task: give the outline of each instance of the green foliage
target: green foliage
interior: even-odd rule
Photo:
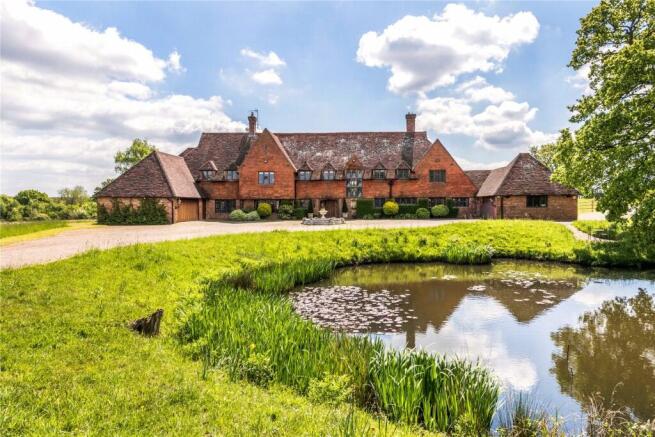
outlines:
[[[422,351],[378,351],[370,362],[369,375],[378,405],[391,419],[410,424],[420,424],[432,431],[453,432],[459,420],[466,420],[468,427],[478,435],[485,434],[489,431],[499,395],[499,385],[487,370],[460,359],[451,360]]]
[[[245,221],[256,221],[260,220],[260,216],[258,212],[259,211],[252,211],[245,214]]]
[[[279,218],[285,220],[293,219],[294,217],[294,208],[292,205],[288,204],[284,204],[279,207],[277,214]]]
[[[655,26],[655,2],[648,0],[601,1],[583,18],[569,66],[578,71],[589,69],[589,93],[583,94],[571,108],[572,114],[570,121],[580,126],[574,133],[567,129],[562,130],[556,143],[547,146],[555,168],[553,178],[558,182],[577,188],[584,196],[597,198],[600,211],[605,211],[610,222],[625,222],[626,213],[634,212],[629,223],[631,232],[635,233],[634,241],[644,249],[655,246],[655,131],[655,76],[652,69],[655,64],[655,49],[653,33]]]
[[[321,378],[312,378],[309,383],[308,390],[308,396],[311,401],[318,403],[325,403],[335,405],[349,401],[353,393],[352,384],[349,375],[334,375],[326,372]]]
[[[265,202],[262,202],[258,204],[257,209],[257,214],[258,212],[260,218],[266,218],[272,215],[272,209],[271,205]]]
[[[307,210],[304,208],[300,207],[296,207],[293,211],[293,217],[300,220],[304,218],[307,214]]]
[[[446,217],[449,215],[449,209],[446,205],[440,204],[436,205],[431,208],[431,213],[433,217],[441,218]]]
[[[110,211],[103,205],[98,205],[98,223],[113,225],[146,225],[168,224],[167,212],[163,205],[155,199],[145,198],[140,200],[140,206],[136,208],[129,204],[123,204],[117,199],[113,199]]]
[[[374,199],[357,199],[356,204],[356,212],[358,217],[373,216],[375,211],[374,204]]]
[[[448,208],[448,213],[447,217],[451,218],[455,218],[458,216],[459,208],[455,207],[455,202],[451,199],[447,199],[446,201],[446,205]]]
[[[426,208],[419,208],[416,210],[416,214],[417,218],[422,219],[429,219],[430,217],[430,210],[429,210]]]
[[[403,205],[399,205],[399,214],[404,215],[415,215],[418,208],[418,204],[401,204]]]
[[[246,214],[243,210],[239,209],[234,209],[236,210],[231,211],[229,215],[229,219],[235,221],[245,221],[246,219]]]
[[[113,182],[114,178],[107,178],[94,188],[93,195],[92,197],[97,197],[97,194],[104,188],[112,182]]]
[[[148,143],[147,139],[142,139],[136,138],[128,148],[122,151],[118,151],[114,156],[115,168],[116,173],[122,174],[156,150],[156,147]]]
[[[250,354],[243,363],[240,370],[243,378],[252,383],[266,388],[272,380],[274,375],[268,355],[256,352]],[[251,344],[249,349],[253,350],[256,346],[255,344]]]
[[[429,199],[425,198],[420,198],[417,200],[417,204],[418,208],[430,209],[429,208]]]
[[[0,194],[0,219],[8,221],[53,220],[82,219],[94,218],[96,214],[96,203],[89,199],[81,186],[73,189],[64,189],[59,192],[68,195],[61,199],[51,198],[44,193],[34,190],[25,190],[18,193],[15,197]]]
[[[61,199],[65,204],[69,205],[80,204],[85,202],[89,200],[89,197],[85,190],[82,186],[76,186],[70,189],[66,188],[59,190],[59,195]]]
[[[389,200],[384,203],[382,209],[385,216],[394,216],[399,213],[399,206],[395,201]]]
[[[54,221],[45,221],[36,223],[34,222],[8,224],[0,223],[0,239],[33,233],[51,229],[59,228],[69,226],[65,221]]]

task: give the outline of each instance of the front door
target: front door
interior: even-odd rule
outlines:
[[[327,211],[326,216],[327,217],[339,217],[338,204],[337,200],[330,199],[328,200],[322,200],[321,203],[321,208],[323,208]]]

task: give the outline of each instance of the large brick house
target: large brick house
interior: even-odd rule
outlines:
[[[248,116],[249,130],[242,133],[202,133],[197,147],[185,149],[178,157],[159,152],[155,152],[103,189],[97,196],[99,203],[111,208],[112,199],[138,204],[140,198],[155,197],[166,206],[171,223],[188,220],[225,218],[234,209],[255,209],[260,201],[270,203],[275,211],[283,200],[313,205],[314,212],[324,207],[330,216],[338,216],[344,208],[356,215],[356,199],[372,199],[378,207],[391,197],[401,204],[415,204],[419,198],[427,198],[432,205],[452,199],[462,217],[529,217],[564,220],[576,219],[577,211],[576,192],[549,181],[549,170],[529,155],[520,153],[507,167],[491,171],[464,171],[438,139],[431,143],[425,131],[415,131],[415,114],[406,114],[406,129],[402,131],[380,132],[300,133],[274,133],[266,129],[258,133],[256,116]]]

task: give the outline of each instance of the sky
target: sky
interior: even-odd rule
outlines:
[[[431,140],[439,138],[464,169],[493,168],[504,165],[519,152],[553,140],[560,129],[570,126],[568,108],[587,88],[586,72],[567,68],[581,18],[591,10],[593,2],[519,2],[481,1],[469,3],[421,2],[61,2],[10,0],[1,4],[0,90],[1,130],[0,192],[10,194],[33,187],[54,196],[61,188],[82,185],[90,192],[107,177],[114,177],[113,155],[136,138],[145,138],[164,152],[178,153],[197,144],[201,132],[245,131],[249,110],[259,110],[259,127],[278,132],[398,131],[405,129],[405,112],[417,112],[417,129],[427,130]]]

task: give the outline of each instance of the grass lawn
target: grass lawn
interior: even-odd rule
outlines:
[[[66,230],[90,228],[98,226],[94,220],[54,220],[50,221],[23,222],[17,223],[0,223],[0,246],[6,245],[28,240],[52,236]]]
[[[246,270],[277,262],[285,262],[322,257],[343,265],[358,262],[442,260],[451,246],[491,245],[497,256],[608,264],[653,263],[642,254],[636,254],[620,243],[588,245],[574,239],[568,229],[556,223],[529,221],[483,221],[446,225],[435,228],[314,232],[277,232],[223,236],[116,248],[105,251],[94,250],[63,261],[0,272],[0,428],[7,435],[72,433],[125,435],[176,434],[252,435],[257,434],[308,435],[338,434],[349,408],[312,404],[304,397],[278,385],[265,389],[228,379],[223,371],[211,371],[202,379],[202,363],[190,360],[175,336],[182,322],[176,316],[181,300],[196,296],[209,282],[235,270]],[[158,308],[164,308],[161,337],[145,339],[126,330],[126,323]],[[358,413],[370,426],[378,426],[376,420]],[[401,427],[397,430],[400,434],[420,431]]]
[[[606,220],[577,220],[571,223],[572,225],[582,232],[595,237],[612,240],[618,240],[621,236],[621,230],[619,226]]]

